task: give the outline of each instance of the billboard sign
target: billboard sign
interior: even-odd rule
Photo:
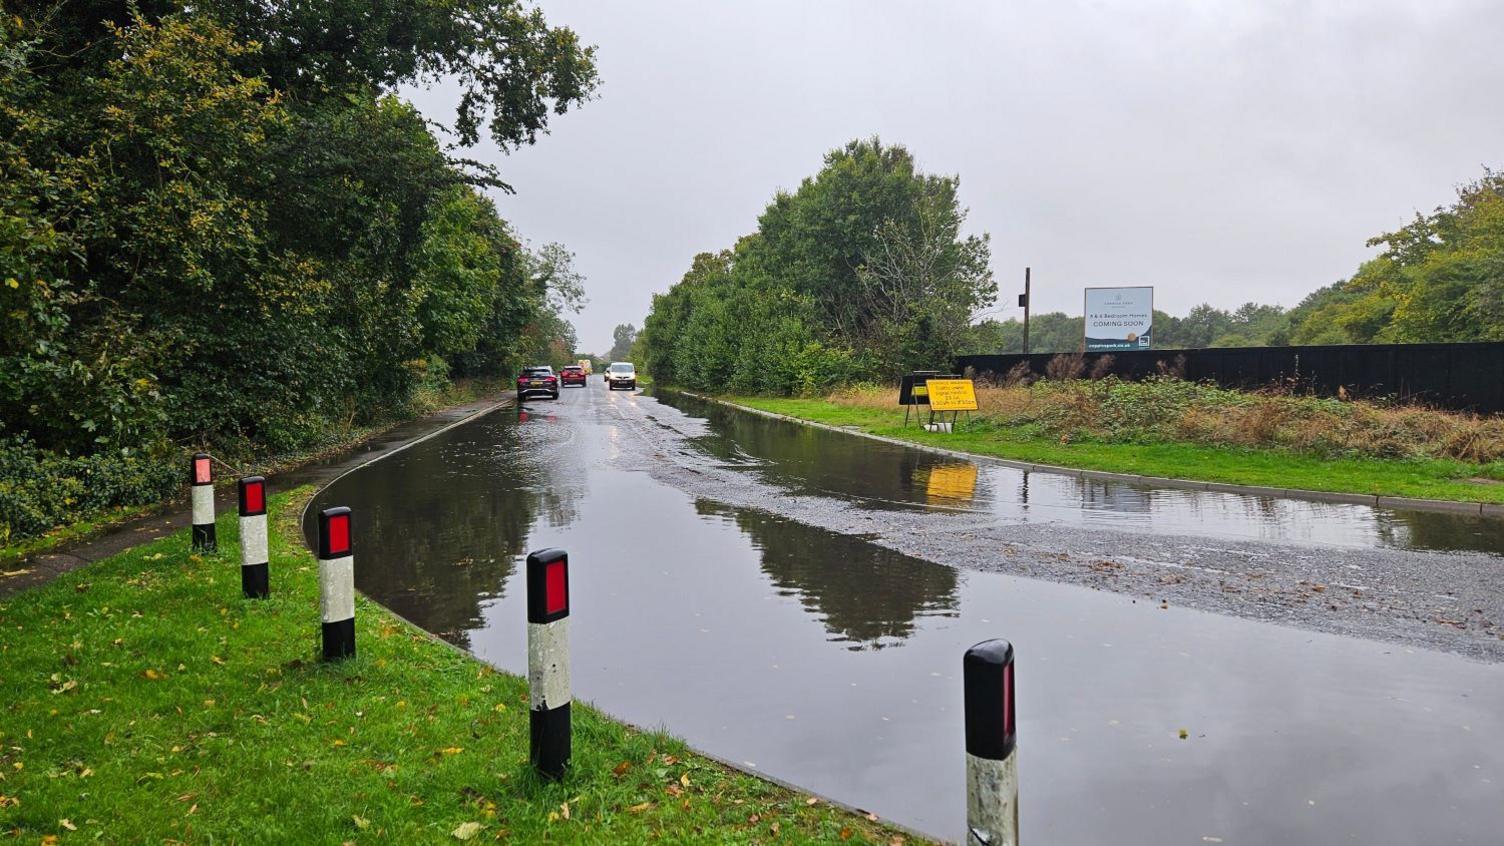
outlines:
[[[1151,286],[1136,287],[1085,288],[1084,351],[1102,351],[1148,349],[1152,347],[1153,290]]]

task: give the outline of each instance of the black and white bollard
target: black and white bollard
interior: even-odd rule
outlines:
[[[567,552],[559,549],[548,549],[529,554],[526,564],[528,624],[528,676],[530,695],[530,762],[543,777],[553,780],[561,779],[571,756],[571,699],[568,631],[569,597]]]
[[[239,531],[240,540],[242,585],[244,597],[249,599],[266,598],[269,594],[269,565],[266,490],[265,478],[261,476],[251,476],[240,479],[238,483]]]
[[[976,644],[966,651],[963,660],[967,803],[967,846],[1018,846],[1019,817],[1015,711],[1014,650],[1007,640],[995,639]]]
[[[347,506],[322,509],[319,515],[319,576],[322,625],[322,658],[327,661],[353,657],[356,651],[355,640],[353,560],[351,511]]]
[[[194,552],[215,552],[217,548],[216,536],[212,460],[208,454],[200,452],[192,456],[190,473],[192,517],[191,547]]]

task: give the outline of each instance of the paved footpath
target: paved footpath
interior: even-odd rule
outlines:
[[[29,556],[0,570],[0,598],[51,581],[60,575],[186,528],[190,525],[191,514],[186,502],[175,502],[162,512],[126,521],[95,537]],[[399,449],[427,436],[513,402],[509,394],[492,396],[401,423],[335,455],[277,473],[268,478],[271,488],[284,490],[307,484],[322,484],[354,467]],[[220,487],[216,495],[216,513],[236,507],[233,485]]]

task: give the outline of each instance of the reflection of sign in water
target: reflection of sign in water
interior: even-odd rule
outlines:
[[[1149,349],[1152,345],[1153,287],[1085,288],[1084,350],[1088,351]]]
[[[969,379],[948,379],[946,380],[931,380],[927,381],[930,408],[934,411],[973,411],[978,409],[973,381]]]
[[[925,482],[926,498],[933,500],[968,502],[973,499],[978,475],[977,465],[970,463],[956,463],[928,467]]]

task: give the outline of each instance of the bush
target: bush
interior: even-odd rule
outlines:
[[[16,437],[0,441],[0,545],[45,533],[55,526],[72,522],[82,515],[117,507],[146,506],[172,494],[184,481],[183,464],[177,451],[164,444],[149,453],[103,453],[85,456],[69,456],[43,450],[26,438]]]

